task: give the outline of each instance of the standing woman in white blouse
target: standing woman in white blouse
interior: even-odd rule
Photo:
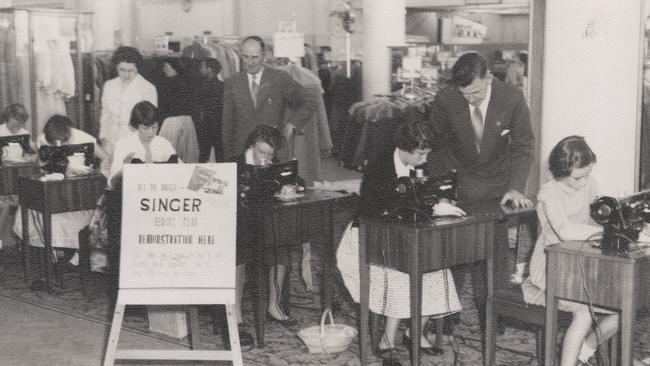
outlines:
[[[138,70],[143,61],[142,55],[133,47],[122,46],[115,51],[112,57],[112,63],[117,68],[118,77],[108,80],[104,85],[102,95],[102,109],[100,121],[100,130],[99,137],[102,145],[112,156],[117,140],[136,131],[129,124],[132,109],[138,102],[148,101],[157,107],[158,101],[156,87],[139,74]]]

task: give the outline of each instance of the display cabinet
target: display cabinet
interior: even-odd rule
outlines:
[[[94,84],[92,13],[53,9],[9,8],[0,8],[0,108],[3,109],[11,103],[23,103],[30,112],[31,117],[28,123],[28,129],[34,137],[41,133],[44,124],[51,115],[60,114],[68,116],[73,122],[74,126],[93,134],[97,132],[94,103],[96,95]]]

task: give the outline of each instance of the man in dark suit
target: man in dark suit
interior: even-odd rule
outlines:
[[[225,81],[224,96],[224,105],[222,127],[223,147],[224,157],[227,159],[239,153],[244,146],[247,136],[257,125],[266,124],[278,128],[288,141],[294,132],[307,124],[318,107],[317,103],[309,98],[301,85],[292,79],[290,75],[284,72],[270,68],[264,67],[265,45],[262,39],[257,36],[248,36],[242,43],[241,57],[244,70]],[[287,115],[291,116],[285,119]]]
[[[533,204],[524,194],[533,158],[535,141],[529,117],[529,111],[522,93],[514,87],[495,79],[488,73],[485,60],[475,52],[461,56],[453,67],[451,85],[437,93],[433,104],[430,123],[437,141],[429,160],[429,169],[434,174],[450,169],[456,169],[459,183],[458,195],[461,202],[473,202],[479,200],[500,200],[501,204],[508,204],[514,207],[529,207]],[[483,265],[471,265],[474,299],[478,310],[482,328],[484,328],[484,309],[486,289],[484,262]],[[453,271],[456,283],[461,288],[465,270],[461,267]]]

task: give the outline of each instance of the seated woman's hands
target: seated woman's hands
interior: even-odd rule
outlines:
[[[467,214],[463,210],[455,206],[448,202],[442,201],[433,207],[433,214],[436,216],[464,216]]]
[[[298,193],[298,186],[292,184],[288,184],[281,187],[280,193],[276,195],[276,197],[283,201],[288,201],[296,199],[303,196],[302,194]]]

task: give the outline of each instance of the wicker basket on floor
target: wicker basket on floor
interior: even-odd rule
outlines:
[[[347,325],[341,324],[335,324],[330,307],[323,312],[321,320],[320,326],[312,326],[301,330],[297,333],[299,337],[308,348],[310,353],[336,353],[346,350],[358,333],[357,329]],[[325,324],[326,316],[329,316],[330,324]]]

